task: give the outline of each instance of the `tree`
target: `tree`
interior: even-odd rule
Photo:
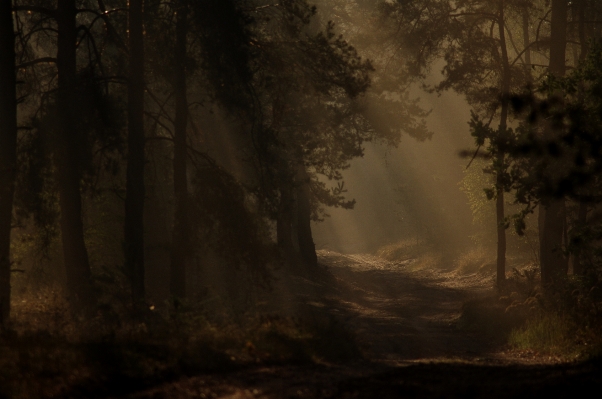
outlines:
[[[173,234],[171,255],[170,282],[170,292],[173,297],[182,298],[186,297],[186,260],[189,255],[191,233],[188,220],[189,216],[188,203],[189,202],[187,164],[187,129],[188,121],[187,74],[186,68],[187,62],[188,8],[188,0],[179,0],[175,3],[176,21],[176,38],[174,52],[174,68],[173,86],[175,101],[174,134],[173,174],[175,205]]]
[[[544,202],[542,225],[540,225],[540,255],[542,283],[549,284],[556,281],[567,273],[567,265],[561,253],[564,222],[565,224],[565,201],[561,198],[543,198]],[[566,68],[567,14],[567,2],[563,0],[552,0],[551,17],[550,57],[549,70],[550,75],[558,78],[564,76]],[[552,128],[548,127],[546,135],[554,135]]]
[[[441,56],[445,57],[444,79],[435,89],[440,90],[451,89],[464,94],[475,110],[471,127],[479,148],[488,142],[487,152],[493,161],[488,171],[496,175],[495,188],[488,191],[489,198],[496,198],[498,245],[498,285],[505,277],[505,230],[509,218],[504,215],[504,193],[511,189],[509,169],[514,159],[506,154],[519,133],[508,128],[509,118],[509,97],[519,94],[530,84],[542,78],[545,65],[544,57],[549,49],[550,59],[549,72],[559,76],[564,73],[567,36],[567,1],[552,1],[550,12],[543,3],[515,0],[488,2],[476,0],[467,0],[458,2],[441,1],[407,2],[388,2],[383,8],[391,16],[404,22],[403,26],[411,31],[423,32],[427,26],[432,26],[432,34],[403,38],[404,48],[414,49],[415,63],[419,72],[427,68],[433,57]],[[558,256],[563,234],[563,206],[561,202],[548,198],[543,200],[550,212],[546,217],[541,208],[540,241],[540,253],[543,280],[549,280],[550,269],[566,268],[566,261]],[[541,12],[540,22],[534,30],[530,23],[533,12]],[[499,118],[498,130],[488,127],[494,118]],[[550,29],[546,28],[544,22],[551,11],[552,18]],[[583,5],[577,4],[574,15],[583,14]],[[523,37],[523,45],[521,49],[515,39],[518,35]],[[579,30],[584,42],[583,26]]]
[[[12,1],[1,1],[0,6],[0,64],[0,330],[6,328],[10,320],[11,278],[10,237],[12,224],[14,191],[16,174],[17,118],[16,74],[15,63],[15,35],[13,22]]]
[[[397,7],[388,10],[390,16],[405,19],[404,28],[421,32],[432,28],[432,32],[423,37],[414,34],[404,47],[412,50],[415,73],[420,76],[439,55],[446,60],[442,71],[445,78],[433,89],[439,91],[451,89],[466,96],[468,102],[473,108],[473,116],[470,125],[479,150],[485,144],[492,163],[487,171],[495,176],[495,187],[487,192],[490,199],[496,198],[497,266],[497,283],[500,287],[505,279],[506,259],[506,226],[504,195],[506,187],[508,160],[504,149],[513,132],[508,128],[509,116],[509,96],[520,89],[530,78],[530,69],[516,63],[531,44],[525,42],[523,50],[518,49],[512,38],[508,22],[511,16],[524,18],[525,1],[499,1],[495,2],[473,0],[457,2],[428,1],[415,5],[396,3]],[[494,119],[498,121],[498,128],[493,130],[490,126]],[[414,19],[403,14],[409,7]],[[510,58],[512,49],[515,54]]]
[[[340,170],[346,168],[350,159],[362,153],[361,143],[374,135],[362,113],[362,100],[354,101],[368,88],[370,67],[345,40],[335,34],[332,24],[323,30],[311,24],[316,11],[304,1],[298,0],[277,4],[222,2],[205,2],[193,14],[204,23],[194,23],[200,25],[202,68],[213,96],[241,126],[239,139],[245,143],[244,156],[252,165],[254,173],[248,182],[263,214],[276,223],[277,243],[288,256],[302,249],[309,264],[317,260],[311,234],[310,219],[319,219],[320,203],[335,206],[351,206],[353,201],[346,201],[339,186],[328,188],[316,175],[322,174],[337,181],[341,179]]]
[[[602,125],[600,118],[602,103],[599,90],[602,79],[600,67],[602,61],[599,44],[596,44],[580,65],[564,78],[551,75],[526,96],[512,99],[525,121],[521,129],[524,133],[510,149],[512,157],[516,160],[511,172],[517,201],[525,206],[524,215],[543,203],[563,202],[569,204],[577,202],[577,213],[572,225],[570,219],[565,222],[563,215],[554,214],[562,221],[556,221],[556,232],[548,233],[557,242],[547,242],[548,257],[542,265],[546,285],[562,282],[566,274],[566,260],[561,256],[569,252],[580,257],[579,262],[573,262],[574,274],[597,275],[600,263],[596,241],[600,236],[599,224],[594,218],[587,220],[587,208],[596,208],[600,200],[600,174],[602,167],[599,160],[601,145],[599,132]],[[570,227],[563,227],[564,222]]]
[[[144,94],[145,90],[144,71],[145,67],[144,56],[143,0],[131,0],[129,4],[129,67],[128,90],[128,125],[126,187],[124,235],[125,245],[125,266],[130,279],[133,303],[139,304],[145,300],[144,237],[144,199],[145,195],[144,176],[145,151],[144,114]]]
[[[351,207],[353,202],[344,200],[342,183],[331,189],[318,179],[319,173],[337,182],[342,179],[340,171],[346,168],[350,159],[362,155],[362,143],[374,137],[374,130],[362,113],[362,101],[358,98],[369,86],[370,63],[361,59],[354,48],[341,37],[336,35],[332,24],[327,24],[325,31],[311,32],[308,24],[316,12],[303,1],[284,5],[271,13],[270,18],[260,20],[264,27],[255,39],[260,51],[256,54],[258,66],[253,82],[259,103],[260,126],[254,133],[254,164],[259,185],[258,192],[270,216],[276,220],[277,242],[287,257],[296,251],[308,265],[316,265],[317,258],[311,232],[310,219],[319,220],[319,205]]]
[[[60,220],[65,267],[67,271],[67,281],[71,302],[75,309],[86,310],[92,305],[93,297],[90,278],[91,274],[87,251],[84,240],[84,232],[82,220],[81,181],[81,165],[79,161],[80,144],[82,138],[76,127],[79,116],[74,111],[76,96],[76,88],[78,84],[76,60],[76,47],[77,37],[76,16],[77,12],[74,0],[59,0],[56,14],[58,29],[57,55],[56,60],[58,75],[58,85],[56,102],[58,117],[57,133],[54,151],[54,158],[59,194]]]
[[[23,104],[19,109],[19,120],[25,125],[20,130],[18,154],[19,168],[16,202],[16,223],[28,225],[27,219],[32,215],[34,225],[40,233],[40,242],[45,249],[58,236],[57,221],[59,221],[67,280],[67,292],[76,312],[89,310],[95,299],[92,291],[90,262],[86,242],[83,209],[84,194],[98,192],[97,183],[105,170],[114,177],[116,158],[110,154],[119,150],[121,135],[116,125],[121,122],[108,86],[112,79],[105,74],[102,59],[104,31],[94,23],[102,20],[94,9],[76,9],[74,3],[61,1],[56,9],[46,7],[46,2],[14,6],[18,30],[18,71],[23,83],[19,88],[19,98]],[[39,56],[57,52],[57,57]]]

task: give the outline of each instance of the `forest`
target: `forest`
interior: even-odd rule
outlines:
[[[0,0],[0,398],[356,398],[573,397],[602,388],[602,41],[602,1],[579,0]]]

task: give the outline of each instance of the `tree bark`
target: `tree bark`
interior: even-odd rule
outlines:
[[[60,221],[64,259],[70,301],[75,311],[87,311],[92,304],[93,298],[90,279],[91,275],[87,251],[84,240],[84,232],[82,218],[82,207],[80,187],[81,183],[81,166],[79,160],[79,150],[78,145],[80,141],[75,122],[77,116],[72,108],[76,99],[75,93],[77,82],[76,53],[76,10],[74,0],[59,0],[57,9],[58,43],[57,59],[58,81],[57,101],[58,131],[54,156],[59,195]]]
[[[130,280],[133,304],[142,304],[145,299],[144,235],[144,225],[143,220],[145,191],[144,178],[145,148],[144,121],[144,58],[143,25],[143,0],[129,0],[129,58],[128,107],[128,122],[126,188],[124,233],[125,246],[125,264]]]
[[[579,62],[584,62],[588,49],[585,27],[585,20],[586,0],[578,0],[577,3],[578,27],[578,33],[580,45]],[[576,248],[573,257],[573,275],[583,275],[584,269],[582,262],[582,252],[581,248]],[[579,200],[578,205],[577,226],[582,229],[587,223],[587,204],[583,200]],[[583,88],[579,86],[579,96],[581,97],[583,92]]]
[[[294,201],[292,189],[288,186],[280,187],[280,201],[277,219],[277,241],[278,245],[285,255],[289,257],[293,254],[294,248],[292,238],[292,214]]]
[[[588,51],[588,40],[586,36],[585,21],[586,4],[586,0],[578,0],[577,2],[578,26],[578,34],[580,45],[579,61],[581,62],[584,61]]]
[[[562,255],[561,250],[563,234],[564,216],[564,201],[554,199],[546,207],[543,228],[542,241],[540,245],[541,278],[543,283],[547,285],[556,282],[566,274],[565,269],[565,261]]]
[[[527,76],[528,81],[531,82],[531,53],[530,44],[529,17],[529,10],[527,6],[525,6],[522,13],[522,18],[523,40],[523,45],[525,50],[524,54],[525,68],[525,72]]]
[[[317,256],[311,230],[311,209],[310,198],[309,177],[305,169],[305,166],[301,164],[299,167],[296,191],[297,219],[297,235],[300,255],[303,261],[310,266],[317,266]]]
[[[565,213],[564,199],[553,198],[548,201],[543,218],[543,233],[541,233],[540,250],[541,274],[543,283],[548,284],[556,282],[562,277],[566,264],[561,251]],[[566,68],[566,38],[568,9],[566,0],[552,0],[551,31],[549,73],[557,77],[564,76]],[[552,131],[548,129],[548,136],[554,135]]]
[[[573,264],[573,275],[583,275],[584,269],[582,262],[581,252],[582,252],[581,248],[576,248],[574,253]],[[581,200],[579,203],[577,219],[577,226],[582,229],[587,223],[587,204]]]
[[[10,238],[16,170],[17,116],[16,90],[15,53],[15,37],[12,12],[12,1],[4,0],[0,2],[0,60],[0,330],[7,328],[10,322],[11,298],[11,290],[10,277],[11,273],[10,250]]]
[[[187,135],[188,109],[186,77],[187,31],[188,5],[186,0],[179,0],[177,4],[176,41],[174,59],[174,83],[175,105],[174,140],[173,177],[174,184],[175,206],[173,239],[171,255],[170,286],[171,296],[177,298],[186,298],[186,261],[190,250],[189,240],[190,232],[188,220],[188,212],[187,151],[186,143]]]
[[[499,19],[498,23],[502,61],[502,79],[500,124],[499,125],[498,136],[499,142],[497,148],[497,157],[496,161],[498,169],[496,177],[496,212],[497,234],[497,285],[500,289],[506,278],[505,272],[506,266],[506,237],[504,201],[504,191],[502,174],[504,173],[505,153],[503,147],[503,143],[507,134],[508,100],[510,81],[510,70],[506,45],[505,33],[504,8],[504,1],[500,1],[499,6]]]

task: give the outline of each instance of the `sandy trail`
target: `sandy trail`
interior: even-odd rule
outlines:
[[[348,327],[357,334],[359,342],[365,346],[368,358],[375,362],[384,362],[392,365],[410,361],[447,358],[452,359],[462,358],[467,360],[477,356],[482,357],[486,354],[493,359],[498,356],[490,352],[492,346],[482,337],[459,330],[456,323],[460,315],[463,302],[468,298],[489,289],[491,282],[475,276],[461,277],[452,272],[446,273],[434,270],[412,270],[413,259],[402,262],[390,262],[371,255],[344,255],[332,252],[320,251],[320,260],[347,290],[342,290],[339,300],[341,309],[351,316],[347,321]]]
[[[582,392],[602,386],[602,375],[598,364],[524,364],[510,358],[498,346],[477,334],[461,330],[456,326],[463,304],[468,298],[491,291],[492,281],[478,276],[459,276],[452,272],[414,269],[411,259],[403,262],[389,262],[370,255],[346,255],[325,251],[319,251],[320,264],[325,268],[323,280],[311,281],[300,276],[285,291],[296,304],[296,311],[311,317],[321,317],[325,314],[338,320],[354,333],[363,350],[366,361],[343,365],[282,365],[252,368],[233,373],[189,377],[129,396],[129,398],[258,398],[267,399],[290,398],[494,398],[547,396],[554,397],[575,397],[576,392]]]

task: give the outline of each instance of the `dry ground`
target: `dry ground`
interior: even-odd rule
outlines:
[[[440,271],[418,268],[413,259],[393,263],[370,255],[345,255],[321,250],[319,278],[304,278],[302,273],[276,288],[274,295],[279,298],[278,303],[293,303],[292,311],[304,318],[327,318],[341,324],[353,333],[365,360],[339,364],[320,362],[313,364],[257,366],[226,374],[211,374],[188,377],[128,396],[128,398],[406,398],[439,397],[532,397],[536,395],[547,395],[551,397],[572,397],[592,389],[598,390],[602,385],[601,365],[594,361],[583,363],[563,363],[551,358],[532,356],[522,357],[504,347],[503,342],[469,329],[458,328],[462,306],[467,299],[486,294],[492,285],[492,279],[474,275],[460,276],[451,271]]]

